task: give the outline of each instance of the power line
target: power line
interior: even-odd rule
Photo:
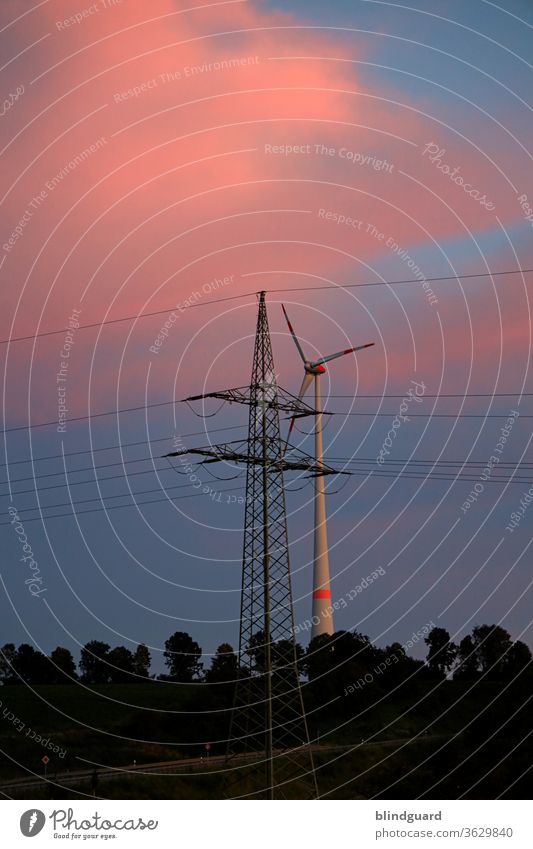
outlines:
[[[55,504],[44,504],[37,507],[26,507],[21,510],[17,510],[17,515],[24,517],[26,513],[35,511],[41,509],[46,510],[63,507],[76,506],[80,504],[99,502],[105,508],[104,500],[123,498],[129,497],[134,498],[140,495],[149,494],[162,491],[161,487],[145,490],[141,490],[137,492],[126,492],[118,494],[101,496],[97,498],[83,499]],[[176,489],[179,490],[190,488],[191,484],[189,483],[169,487],[163,491],[165,492]]]
[[[414,471],[393,470],[395,473],[382,472],[381,470],[365,470],[351,471],[348,473],[352,476],[364,477],[368,476],[375,477],[385,477],[428,480],[436,480],[466,482],[476,482],[480,480],[479,476],[473,477],[468,477],[462,476],[458,473],[457,475],[447,474],[445,470],[425,473],[421,470]],[[485,483],[490,482],[506,484],[507,483],[531,483],[532,478],[524,478],[496,476],[487,477]]]
[[[31,463],[48,460],[88,454],[92,455],[98,452],[114,450],[148,444],[148,440],[141,440],[133,442],[120,443],[93,449],[88,449],[22,460],[11,461],[11,463],[3,463],[0,467],[11,465]],[[118,462],[67,470],[71,475],[78,472],[91,471],[97,472],[103,469],[138,462],[147,462],[159,458],[152,455],[146,457],[125,459]],[[403,465],[407,463],[420,463],[433,465],[437,463],[454,463],[460,465],[476,465],[475,461],[451,461],[417,460],[412,459],[408,460],[390,461]],[[57,472],[42,473],[20,478],[11,478],[3,482],[12,484],[28,480],[39,480],[43,478],[61,475],[64,469]],[[331,458],[349,462],[374,462],[374,458],[365,458],[352,457],[348,458]],[[210,433],[222,432],[241,429],[245,426],[235,426],[210,429]],[[393,414],[383,413],[342,413],[339,415],[374,415],[387,416]],[[71,486],[89,484],[96,481],[92,478],[85,481],[76,481],[71,483]],[[182,438],[205,434],[206,430],[182,434]],[[167,441],[173,435],[152,440],[154,443]],[[117,475],[99,479],[103,481],[116,479],[124,476]],[[14,494],[24,494],[35,490],[19,490]],[[154,467],[154,471],[166,471],[165,467],[159,469]],[[148,470],[144,472],[130,473],[131,474],[145,474],[152,470]],[[39,490],[53,489],[58,487],[44,487]],[[508,463],[501,463],[500,468],[507,467]],[[455,417],[455,414],[445,414],[446,417]],[[475,417],[486,417],[477,413]],[[479,465],[485,465],[484,461],[479,461]],[[448,397],[462,397],[454,394]],[[526,467],[525,461],[520,464]],[[336,396],[340,397],[353,397],[351,396]],[[129,410],[138,408],[124,408]],[[493,417],[495,414],[486,414]],[[438,416],[443,414],[433,414]],[[106,415],[102,413],[97,415]],[[528,418],[530,416],[522,416]]]
[[[0,468],[19,464],[32,463],[53,459],[58,459],[85,454],[93,454],[104,451],[112,450],[116,450],[120,448],[136,446],[166,441],[175,437],[175,433],[167,436],[155,439],[147,439],[134,442],[120,443],[116,443],[110,446],[67,452],[41,457],[30,457],[29,459],[12,461],[0,464]],[[212,433],[244,428],[246,426],[237,425],[220,428],[210,429],[210,433]],[[180,435],[183,438],[201,435],[206,435],[206,430],[195,432]]]
[[[124,471],[124,474],[113,475],[101,478],[97,477],[81,481],[72,481],[46,486],[39,486],[24,490],[16,490],[12,492],[13,496],[28,494],[42,493],[48,491],[68,487],[72,489],[73,487],[94,484],[101,484],[113,480],[122,480],[141,475],[171,471],[171,467],[163,467],[131,472]],[[447,464],[443,464],[445,468],[438,468],[438,463],[430,461],[423,465],[437,466],[436,472],[430,470],[426,472],[414,465],[412,472],[417,471],[427,477],[431,474],[450,472],[450,474],[454,473],[454,468],[447,468]],[[533,472],[532,464],[521,463],[515,466],[508,466],[502,467],[502,472],[509,474],[514,471],[519,471],[522,467],[525,472]],[[477,463],[469,467],[467,463],[464,469],[464,474],[474,474],[476,470],[484,468],[487,463]],[[349,472],[353,474],[357,472],[377,474],[382,470],[372,469],[359,469]],[[335,458],[327,458],[332,461],[339,462],[349,465],[358,461]],[[410,462],[404,462],[402,470],[392,469],[398,474],[403,474],[406,466],[409,472]],[[501,475],[495,474],[493,478],[500,482],[507,482],[512,478],[505,478]],[[526,483],[529,479],[513,477],[512,480],[519,480]],[[0,493],[0,497],[8,497],[8,492]],[[467,480],[457,476],[453,479]],[[121,496],[102,496],[104,497],[119,497]],[[457,469],[458,473],[461,473],[462,469]],[[468,480],[478,480],[477,477]],[[371,462],[375,464],[375,460],[365,462]]]
[[[414,464],[417,465],[454,465],[480,467],[484,468],[488,462],[481,460],[464,461],[460,460],[421,460],[413,459],[401,460],[387,459],[387,464],[398,465]],[[376,458],[339,457],[333,456],[327,458],[335,462],[360,463],[376,463]],[[500,462],[493,468],[517,468],[521,466],[528,467],[533,467],[533,462],[519,460],[514,462]]]
[[[497,276],[522,273],[523,274],[532,272],[533,269],[517,269],[515,270],[507,270],[496,272],[489,272],[459,275],[455,275],[436,277],[424,277],[420,279],[416,278],[392,281],[377,281],[368,283],[331,285],[307,287],[301,287],[283,288],[275,290],[264,290],[270,294],[275,294],[278,292],[285,292],[304,291],[348,289],[355,288],[375,286],[387,286],[426,282],[441,282],[455,280],[461,280]]]
[[[419,474],[408,471],[398,470],[395,475],[384,474],[380,471],[364,470],[359,471],[351,471],[350,475],[361,476],[391,477],[430,480],[442,480],[464,482],[476,482],[480,480],[480,476],[474,477],[468,477],[459,475],[445,474],[445,470],[436,473],[430,472],[424,473],[421,469]],[[499,483],[503,484],[516,483],[531,483],[533,477],[516,477],[490,476],[483,483]]]
[[[81,485],[100,484],[108,481],[121,479],[153,473],[173,472],[184,475],[186,473],[181,473],[172,465],[165,465],[159,468],[154,466],[148,469],[140,471],[128,471],[124,469],[122,474],[110,475],[103,477],[96,476],[83,481],[73,481],[68,479],[64,482],[47,486],[39,486],[24,490],[12,490],[11,495],[19,495],[39,492],[40,493],[64,487],[68,485],[70,488]],[[61,475],[64,473],[64,469],[55,473],[49,473],[32,477],[15,479],[7,481],[1,481],[2,484],[11,484],[28,480],[33,480],[38,481],[42,478]],[[114,463],[93,467],[86,467],[82,469],[74,470],[66,470],[72,474],[79,471],[91,471],[98,472],[99,470],[108,468],[122,464]],[[130,463],[141,462],[146,462],[146,460],[136,460],[124,461]],[[3,492],[0,497],[6,497],[11,493]],[[146,458],[149,460],[153,458]]]
[[[117,462],[83,467],[75,469],[62,469],[58,471],[37,474],[20,478],[10,478],[4,481],[0,481],[0,484],[14,484],[18,482],[35,481],[64,474],[71,475],[86,471],[93,472],[98,472],[104,469],[135,463],[148,462],[162,458],[152,455],[146,457],[125,459]],[[480,467],[486,467],[486,460],[472,461],[426,460],[409,459],[405,460],[393,460],[387,461],[395,465],[419,464],[424,465],[454,465]],[[163,466],[159,468],[153,466],[145,471],[131,472],[124,471],[125,475],[115,475],[83,481],[69,481],[69,485],[76,485],[100,481],[112,480],[125,476],[152,472],[177,471],[175,467]],[[347,463],[376,463],[375,458],[361,458],[356,456],[348,457],[328,456],[331,461]],[[512,468],[533,466],[533,462],[521,461],[514,462],[503,462],[498,464],[498,468]],[[44,490],[66,485],[60,484],[52,487],[39,488]],[[17,491],[21,493],[34,491],[34,490]]]
[[[150,504],[174,501],[202,496],[206,494],[200,492],[184,496],[180,496],[158,499],[152,499],[147,501],[131,504],[115,505],[104,509],[106,513],[112,510],[143,506],[146,504]],[[28,519],[24,519],[24,522],[42,521],[42,518],[47,519],[51,519],[78,516],[96,512],[101,512],[101,508],[92,508],[89,510],[85,510],[80,512],[74,511],[50,516],[38,517]],[[221,492],[242,491],[242,487],[233,487],[223,490],[218,490]],[[10,525],[12,522],[1,522],[0,527]]]
[[[87,329],[92,329],[124,322],[140,320],[140,319],[170,313],[177,309],[181,309],[177,304],[172,307],[138,315],[127,316],[81,325],[75,328],[76,332]],[[61,329],[53,330],[0,340],[0,345],[5,344],[30,340],[38,338],[66,333],[70,328],[63,328]],[[187,306],[186,309],[216,303],[220,303],[240,299],[254,295],[255,293],[249,293],[238,295],[205,301]]]
[[[102,464],[98,466],[88,466],[77,469],[61,469],[56,472],[50,472],[19,478],[11,478],[8,480],[0,481],[0,484],[13,483],[35,480],[61,475],[65,473],[73,475],[77,473],[86,471],[95,472],[100,470],[117,466],[123,466],[127,464],[139,462],[148,462],[152,460],[162,459],[157,456],[150,456],[141,458],[134,458],[111,463]],[[161,471],[162,469],[153,468],[147,471]],[[113,479],[113,477],[104,478],[101,480]]]
[[[300,291],[341,290],[356,288],[378,286],[390,286],[426,282],[441,282],[455,280],[461,280],[531,273],[533,269],[529,268],[525,269],[517,269],[498,271],[489,271],[480,273],[434,277],[415,278],[391,281],[378,281],[354,284],[345,284],[305,287],[296,287],[262,290],[269,294],[283,293]],[[177,304],[167,308],[138,315],[121,317],[77,326],[76,331],[101,327],[129,321],[134,321],[149,317],[170,313],[177,309],[182,309]],[[260,293],[256,291],[232,296],[201,301],[186,307],[187,310],[256,296]],[[30,340],[38,338],[66,333],[70,328],[63,328],[0,340],[0,345]]]
[[[84,416],[72,417],[68,419],[69,423],[132,412],[144,411],[144,410],[183,403],[182,398],[164,402],[158,402],[113,410],[94,413]],[[411,417],[448,417],[475,418],[508,418],[508,414],[460,414],[448,413],[450,414],[430,413],[426,414],[411,414]],[[2,429],[0,433],[5,433],[51,426],[57,426],[58,422],[57,419],[49,421],[16,426]],[[330,411],[329,415],[352,416],[377,416],[394,417],[395,413],[352,412]],[[375,396],[379,398],[388,397],[405,397],[401,396]],[[533,418],[529,415],[521,415],[520,418]],[[356,399],[360,396],[341,396]],[[463,395],[447,396],[463,398]],[[430,397],[441,397],[439,396],[426,396]],[[528,396],[533,394],[527,392]]]
[[[19,482],[32,481],[36,482],[46,478],[64,475],[66,470],[66,476],[88,471],[95,473],[94,477],[79,481],[67,480],[70,487],[98,483],[152,473],[162,473],[172,470],[166,466],[150,468],[142,471],[128,471],[124,468],[123,474],[98,477],[98,473],[105,469],[137,463],[148,462],[162,458],[151,455],[146,457],[123,459],[119,462],[101,464],[72,469],[61,469],[55,472],[41,473],[19,478],[10,478],[0,483],[13,485]],[[410,458],[406,459],[387,461],[388,465],[411,466],[460,466],[466,470],[486,467],[486,460],[437,460],[433,459],[423,460]],[[348,464],[375,464],[375,458],[347,457],[330,456],[332,461]],[[64,482],[44,487],[40,486],[24,490],[15,490],[11,494],[18,495],[47,491],[67,486]],[[521,467],[527,470],[532,467],[533,463],[521,460],[516,462],[501,462],[497,468],[508,471]],[[91,453],[89,449],[88,450],[55,455],[36,459],[44,460],[60,458],[75,455]],[[140,442],[124,443],[94,450],[99,451],[116,450],[119,446],[147,444],[144,440]],[[203,435],[206,431],[202,431],[182,435],[184,436]],[[237,428],[230,427],[217,429],[211,432],[232,430]],[[0,497],[6,497],[8,492],[0,493]],[[166,437],[153,441],[166,441]],[[14,461],[20,463],[27,463],[32,461]]]
[[[509,414],[494,414],[490,413],[486,414],[442,413],[437,413],[430,412],[426,413],[421,413],[409,414],[408,418],[443,418],[468,419],[472,418],[493,419],[505,419],[509,418]],[[370,412],[334,411],[324,411],[324,413],[331,415],[343,416],[370,417],[380,417],[395,418],[396,412]],[[528,419],[533,418],[533,414],[520,414],[520,419]]]
[[[75,486],[95,484],[100,484],[110,480],[117,480],[156,472],[171,471],[170,467],[164,467],[160,469],[154,467],[143,471],[124,472],[123,474],[109,476],[101,478],[95,477],[87,480],[79,481],[69,481],[48,486],[41,486],[23,490],[14,490],[11,495],[19,495],[39,492],[39,493],[65,487],[68,485],[71,488]],[[8,492],[0,493],[0,497],[8,497]],[[61,475],[61,472],[56,473]]]
[[[123,473],[104,477],[95,476],[86,480],[76,481],[69,480],[48,486],[39,486],[24,490],[13,490],[11,494],[17,495],[40,493],[56,489],[94,484],[100,484],[113,480],[122,480],[136,476],[153,473],[176,472],[176,468],[168,466],[154,467],[140,471],[128,471],[124,469]],[[412,460],[390,460],[387,464],[405,467],[414,466],[415,471],[419,465],[437,467],[437,471],[455,471],[450,466],[460,466],[467,473],[472,473],[486,466],[486,461],[476,461]],[[160,458],[148,457],[127,460],[117,463],[103,464],[99,466],[76,469],[67,469],[67,474],[88,471],[97,472],[101,470],[131,463],[144,462]],[[328,457],[331,461],[344,463],[346,465],[375,464],[375,458],[337,457]],[[529,471],[533,464],[523,461],[515,463],[508,463],[504,462],[498,465],[497,469],[509,473],[515,470],[523,469]],[[9,479],[10,484],[31,480],[39,481],[46,477],[64,475],[64,469],[57,472],[42,474],[23,478]],[[8,492],[0,493],[0,497],[8,497]],[[378,472],[373,469],[366,470],[361,471]],[[498,476],[498,480],[503,480],[502,476]],[[5,485],[9,481],[2,481]],[[104,496],[108,497],[121,497],[119,496]]]
[[[131,504],[104,506],[82,511],[73,510],[67,513],[41,516],[33,518],[22,518],[25,523],[29,522],[77,516],[98,512],[108,512],[112,510],[136,507],[152,504],[198,497],[206,494],[200,492],[182,496],[170,496],[166,498],[154,499]],[[471,478],[444,475],[400,473],[390,474],[381,470],[377,470],[370,472],[350,472],[352,476],[369,478],[370,477],[394,479],[398,481],[407,480],[416,480],[459,483],[470,483],[479,481],[479,477]],[[521,478],[513,478],[505,479],[501,478],[489,478],[486,482],[500,483],[502,484],[531,483],[531,479]],[[242,486],[216,490],[221,493],[237,491],[242,491]],[[43,510],[51,509],[63,505],[43,505]],[[127,497],[132,494],[124,493],[123,495],[105,496],[110,498]],[[1,522],[0,526],[8,526],[12,522]],[[40,508],[26,508],[27,513]],[[95,501],[101,501],[101,499],[91,499]]]
[[[100,417],[104,417],[121,413],[139,411],[147,409],[172,405],[180,403],[179,399],[174,401],[160,402],[144,405],[140,405],[135,407],[125,408],[109,411],[95,413],[85,416],[81,416],[69,418],[68,423],[87,420]],[[53,425],[57,427],[58,421],[56,418],[55,420],[33,424],[21,425],[3,429],[0,433],[6,433],[30,429],[45,427]]]
[[[488,393],[440,393],[435,395],[424,393],[424,398],[458,398],[463,399],[485,397],[493,398],[506,397],[532,397],[533,393],[519,391],[514,393],[502,393],[498,392]],[[349,398],[360,399],[376,399],[380,400],[386,398],[400,399],[405,398],[405,393],[397,395],[384,393],[384,394],[365,395],[357,393],[349,395],[328,394],[325,400],[330,398],[341,399]]]

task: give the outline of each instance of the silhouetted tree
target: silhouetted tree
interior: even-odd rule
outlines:
[[[481,674],[485,677],[498,680],[508,675],[513,663],[520,662],[519,657],[527,663],[527,654],[521,646],[515,648],[509,633],[499,625],[478,625],[473,628],[472,634],[465,637],[460,643],[458,653],[458,665],[454,674],[454,678],[472,678]]]
[[[470,680],[477,677],[479,673],[479,662],[474,641],[471,635],[467,635],[459,643],[457,655],[457,665],[454,671],[453,679],[465,679]]]
[[[308,645],[303,663],[304,672],[305,672],[310,681],[321,677],[331,670],[332,666],[331,649],[331,635],[323,634],[312,639]]]
[[[21,683],[15,671],[15,663],[17,651],[15,645],[12,643],[6,643],[0,650],[0,681],[4,686]]]
[[[519,640],[513,643],[506,657],[505,672],[508,677],[513,677],[520,674],[531,664],[532,656],[530,649],[526,644]]]
[[[508,632],[500,626],[496,625],[482,625],[474,627],[472,634],[481,672],[486,673],[492,678],[501,678],[504,673],[506,662],[506,654],[511,649],[512,641]]]
[[[320,678],[329,673],[335,673],[338,686],[344,685],[347,680],[352,681],[369,671],[375,666],[379,656],[379,650],[372,645],[368,637],[357,632],[336,631],[333,635],[321,635],[311,640],[307,650],[304,665],[310,681]]]
[[[74,659],[70,651],[63,647],[58,646],[51,652],[50,659],[52,667],[52,671],[53,683],[63,684],[77,679],[76,666]]]
[[[148,677],[151,663],[151,656],[147,647],[144,643],[140,643],[137,647],[133,655],[133,664],[134,672],[139,676]]]
[[[403,646],[396,641],[380,652],[379,660],[375,670],[376,679],[383,690],[396,694],[401,686],[411,687],[415,682],[415,677],[423,673],[425,666],[424,661],[413,658],[407,654]]]
[[[310,681],[310,692],[317,705],[327,703],[341,696],[351,695],[355,692],[361,693],[360,682],[369,675],[363,686],[366,699],[371,691],[371,687],[375,680],[374,672],[381,656],[380,650],[375,648],[366,636],[356,632],[337,631],[332,635],[321,635],[311,640],[305,656],[303,665]],[[352,709],[349,700],[337,704],[337,708],[343,711]]]
[[[106,662],[110,651],[110,646],[106,643],[96,640],[89,641],[82,649],[79,666],[82,673],[81,679],[86,683],[93,684],[100,684],[109,683],[110,679],[110,668]]]
[[[227,643],[223,643],[217,647],[216,653],[212,660],[211,667],[206,671],[205,680],[210,683],[218,683],[234,681],[237,677],[237,657],[231,645]]]
[[[53,668],[48,659],[43,653],[34,649],[31,645],[22,643],[18,648],[14,660],[15,669],[18,673],[24,682],[31,684],[43,684],[54,683]]]
[[[264,632],[261,630],[252,635],[245,652],[251,657],[253,670],[259,673],[264,673],[266,661],[266,649]]]
[[[299,670],[302,670],[305,653],[301,645],[297,643],[293,643],[292,640],[280,640],[272,644],[272,664],[274,668],[285,667],[290,667],[296,659]]]
[[[300,670],[303,671],[305,665],[304,661],[305,653],[302,647],[296,643],[294,649],[292,640],[288,639],[271,643],[270,649],[271,659],[271,664],[273,668],[289,667],[294,661],[295,655]],[[248,645],[247,652],[253,659],[253,667],[254,671],[261,673],[265,671],[266,657],[266,647],[263,631],[259,631],[252,636]]]
[[[201,675],[202,665],[199,660],[203,651],[187,632],[175,632],[172,636],[167,639],[165,643],[165,650],[164,654],[165,662],[170,672],[168,677],[172,680],[184,682],[191,682],[194,678],[198,678]]]
[[[132,652],[124,646],[117,646],[110,651],[107,656],[109,676],[111,683],[130,683],[134,680],[132,674],[134,671],[134,660]]]
[[[425,642],[429,649],[426,660],[427,666],[431,674],[444,678],[451,670],[455,661],[457,653],[457,646],[450,639],[449,633],[446,629],[438,627],[434,627],[425,638]]]

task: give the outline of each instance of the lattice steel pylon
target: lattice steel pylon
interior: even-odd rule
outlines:
[[[292,417],[315,416],[315,410],[277,385],[264,293],[260,295],[251,381],[250,386],[224,390],[184,399],[189,402],[197,399],[215,398],[250,406],[248,440],[195,448],[183,448],[164,456],[171,457],[187,454],[200,455],[203,464],[224,461],[247,464],[238,669],[226,760],[225,796],[233,798],[318,798],[318,791],[301,687],[294,630],[293,606],[284,484],[284,471],[304,471],[313,476],[339,473],[322,461],[318,463],[303,451],[289,448],[281,438],[279,415],[282,410]]]
[[[318,793],[297,663],[284,484],[284,444],[281,438],[279,416],[280,405],[264,293],[260,297],[250,389],[249,432],[248,436],[249,454],[253,460],[247,467],[239,649],[240,678],[237,683],[231,725],[226,769],[231,769],[231,755],[240,751],[263,751],[263,757],[251,767],[236,766],[236,772],[226,786],[231,796],[241,783],[244,794],[266,798],[317,797]]]

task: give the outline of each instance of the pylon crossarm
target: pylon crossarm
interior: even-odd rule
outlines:
[[[229,449],[227,445],[184,449],[164,455],[165,458],[193,454],[210,458],[201,461],[200,465],[223,461],[241,463],[260,466],[266,464],[262,456],[248,452],[239,452],[233,449]],[[351,474],[348,472],[338,471],[323,464],[318,464],[309,456],[299,451],[301,458],[293,460],[287,460],[284,456],[271,457],[267,459],[267,465],[271,470],[280,472],[285,471],[309,471],[309,477],[318,477],[335,474]]]
[[[239,388],[227,389],[222,391],[218,391],[192,396],[182,399],[185,402],[189,402],[212,398],[220,399],[238,403],[248,403],[249,397],[249,387],[237,387]]]
[[[285,419],[289,421],[294,420],[316,414],[315,411],[300,413],[296,412],[292,415]],[[321,416],[328,416],[335,414],[330,412],[325,411],[321,411]]]
[[[293,417],[315,416],[317,411],[305,402],[273,383],[260,383],[248,386],[207,393],[201,395],[191,396],[182,400],[187,403],[211,398],[255,407],[265,406],[266,408],[291,413]]]
[[[165,458],[171,457],[182,456],[188,454],[195,454],[213,457],[216,459],[228,459],[228,457],[233,457],[238,458],[244,455],[245,450],[247,449],[248,441],[237,440],[233,442],[216,445],[204,446],[189,448],[185,448],[174,451],[162,456]]]

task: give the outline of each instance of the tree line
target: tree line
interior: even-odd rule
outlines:
[[[409,656],[402,645],[394,643],[384,648],[375,647],[367,636],[351,631],[340,631],[330,636],[322,635],[312,640],[306,649],[296,642],[296,658],[301,675],[311,682],[318,681],[332,693],[351,693],[369,684],[378,684],[392,690],[416,674],[431,678],[511,680],[527,668],[532,658],[529,647],[519,640],[514,641],[505,629],[497,625],[478,625],[456,645],[445,628],[433,627],[424,639],[427,649],[426,660],[417,660]],[[4,686],[26,683],[36,685],[80,682],[91,685],[132,683],[154,679],[181,682],[230,683],[238,677],[238,657],[230,643],[221,643],[207,668],[203,668],[201,647],[188,633],[177,631],[166,640],[163,655],[168,672],[156,676],[150,674],[151,654],[143,642],[133,651],[123,646],[112,647],[103,641],[91,640],[82,647],[78,664],[69,649],[58,646],[48,656],[25,643],[16,648],[12,642],[0,648],[0,683]],[[264,635],[260,631],[251,639],[247,652],[252,674],[261,674],[265,667]],[[293,642],[287,640],[271,644],[272,665],[281,668],[294,661]]]

